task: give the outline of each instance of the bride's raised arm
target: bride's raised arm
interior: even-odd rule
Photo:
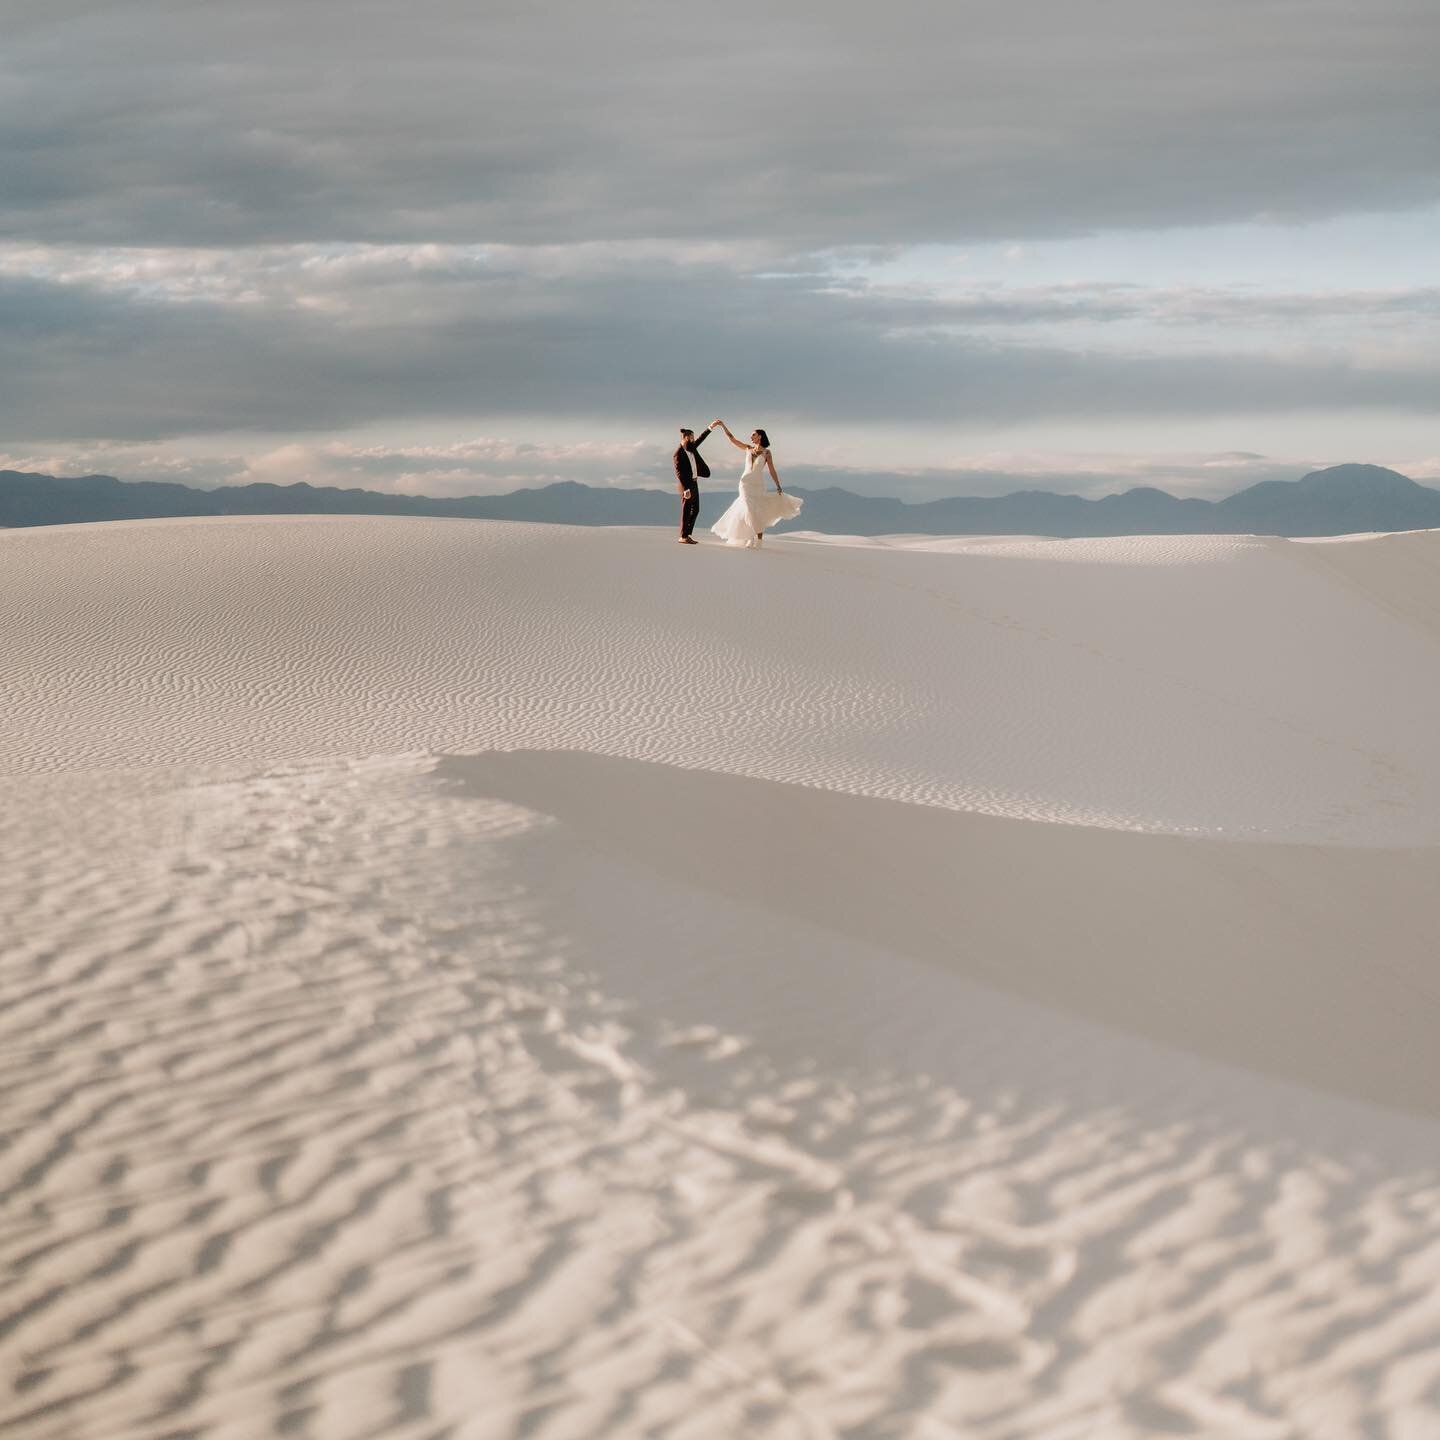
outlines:
[[[731,444],[748,452],[750,447],[735,437],[723,420],[717,418],[711,422],[711,429],[718,428],[722,429]]]

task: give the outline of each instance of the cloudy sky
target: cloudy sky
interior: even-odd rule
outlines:
[[[1350,459],[1440,478],[1440,85],[1440,7],[1432,0],[728,0],[216,0],[0,1],[0,466],[219,483],[263,477],[455,495],[570,478],[597,484],[664,484],[675,425],[722,415],[736,427],[768,426],[783,477],[914,498],[1042,485],[1096,494],[1137,482],[1203,495]]]

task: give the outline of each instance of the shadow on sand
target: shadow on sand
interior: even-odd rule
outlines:
[[[1435,920],[1440,851],[1356,849],[1195,839],[1011,820],[574,751],[517,751],[441,757],[436,773],[452,791],[509,801],[551,816],[603,853],[642,863],[664,877],[775,910],[1041,1003],[1205,1056],[1364,1101],[1440,1117],[1440,927]]]

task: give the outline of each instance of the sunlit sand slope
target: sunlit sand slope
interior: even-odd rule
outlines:
[[[1354,576],[1317,564],[1325,547],[1221,536],[978,545],[954,555],[784,542],[760,554],[677,546],[665,533],[421,520],[311,519],[171,521],[0,533],[0,641],[12,679],[0,704],[0,764],[10,773],[124,765],[258,761],[325,753],[560,746],[1015,817],[1153,830],[1375,844],[1440,842],[1440,693],[1433,639],[1377,597],[1394,578],[1388,542],[1355,542]],[[1433,577],[1439,536],[1423,535],[1418,566]]]

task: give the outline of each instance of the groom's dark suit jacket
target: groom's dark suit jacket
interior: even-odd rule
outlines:
[[[688,487],[695,478],[709,478],[711,473],[704,459],[699,453],[699,447],[712,431],[708,427],[694,438],[693,445],[694,469],[691,463],[692,451],[682,444],[674,451],[674,467],[677,480],[682,487]]]

